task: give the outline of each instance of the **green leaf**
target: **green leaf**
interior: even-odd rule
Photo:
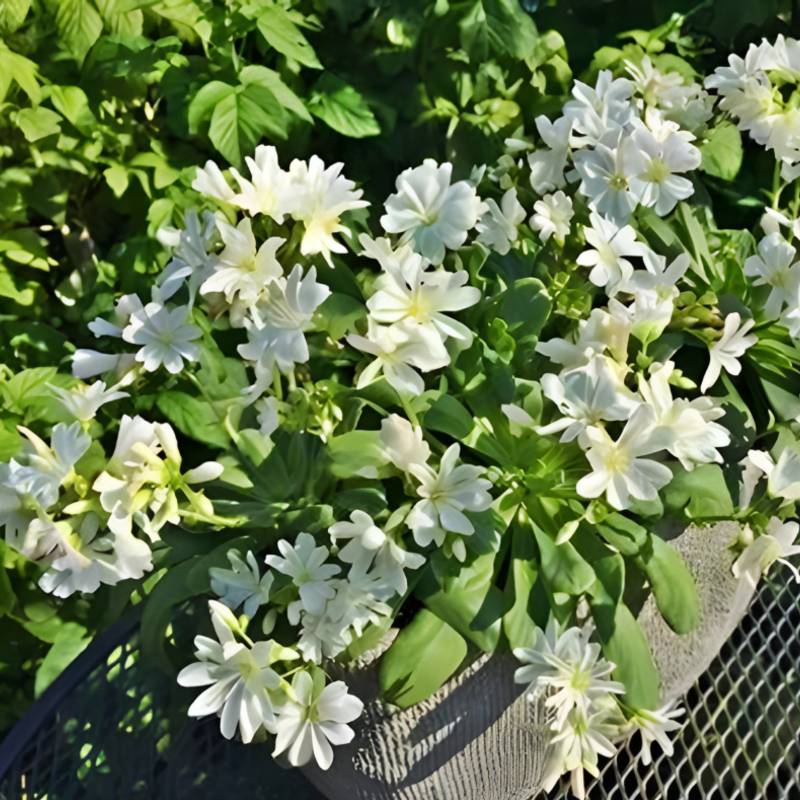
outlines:
[[[34,104],[38,104],[41,99],[41,90],[37,78],[37,65],[29,59],[10,50],[0,40],[0,102],[6,99],[12,80],[16,83]]]
[[[201,398],[176,390],[168,390],[157,395],[156,403],[159,409],[175,427],[183,433],[204,443],[215,447],[224,448],[229,445],[230,439],[218,414],[210,404]]]
[[[594,564],[598,579],[592,588],[590,604],[598,635],[602,643],[605,657],[616,665],[613,675],[626,686],[625,700],[634,708],[653,709],[658,708],[660,700],[660,677],[653,661],[648,642],[638,622],[621,598],[624,581],[624,563],[621,556],[615,555],[596,560]]]
[[[221,81],[214,80],[204,85],[195,95],[191,101],[187,110],[189,131],[197,134],[201,122],[209,118],[218,104],[236,91],[235,87]]]
[[[50,99],[56,109],[76,128],[85,135],[90,135],[97,122],[96,118],[89,105],[88,98],[83,90],[77,86],[52,86],[50,90]]]
[[[272,92],[284,109],[292,113],[306,122],[312,122],[312,118],[300,97],[285,84],[277,72],[261,65],[248,65],[239,72],[239,78],[242,84],[256,83],[263,86]]]
[[[288,12],[278,6],[274,5],[266,8],[258,18],[257,26],[267,43],[284,55],[308,67],[321,69],[322,67],[313,49],[303,34],[292,20]]]
[[[3,541],[0,541],[0,617],[4,616],[14,608],[16,600],[15,593],[11,584],[8,571],[4,566],[4,552],[7,547]],[[4,428],[0,427],[0,451],[2,451],[2,436],[5,430]]]
[[[734,515],[735,509],[722,469],[717,464],[703,464],[688,472],[681,467],[675,467],[673,479],[661,493],[666,510],[678,516],[684,515],[692,520],[713,519],[727,519]]]
[[[341,134],[354,138],[362,138],[379,135],[381,131],[380,126],[363,96],[352,86],[330,72],[325,72],[314,85],[311,99],[308,103],[308,107],[312,114],[324,121],[330,127]]]
[[[341,478],[357,477],[370,478],[377,478],[384,472],[388,462],[378,431],[356,430],[331,437],[328,443],[328,452],[331,459],[331,471],[334,476]]]
[[[87,647],[91,640],[85,627],[75,622],[66,622],[60,628],[54,642],[36,672],[34,688],[35,697],[39,697],[44,691],[79,654]]]
[[[511,566],[506,591],[513,599],[513,605],[503,617],[503,631],[511,648],[531,646],[537,626],[535,602],[538,598],[534,589],[537,581],[536,552],[534,536],[529,526],[512,524],[511,534],[512,539]]]
[[[510,607],[508,599],[494,583],[495,552],[489,552],[474,559],[470,564],[461,567],[455,577],[446,579],[441,587],[430,564],[426,568],[416,587],[415,593],[426,606],[485,652],[492,652],[497,646],[501,630],[503,617]]]
[[[592,567],[569,541],[556,545],[552,537],[537,525],[533,524],[533,530],[540,554],[540,567],[542,575],[551,594],[560,593],[576,596],[583,594],[595,583],[596,577]]]
[[[434,693],[457,671],[467,654],[467,644],[460,634],[432,612],[422,608],[407,626],[403,628],[391,646],[380,660],[378,676],[381,695],[386,701],[402,708],[407,708],[428,698]]]
[[[260,142],[265,135],[281,139],[286,138],[287,132],[284,111],[272,92],[260,84],[252,83],[237,88],[235,92],[224,97],[216,104],[212,113],[209,131],[209,138],[219,152],[232,164],[237,166],[241,165],[243,156],[251,153]]]
[[[460,22],[461,43],[473,61],[485,61],[489,55],[489,51],[506,54],[518,59],[526,59],[534,55],[538,38],[538,33],[532,20],[524,11],[516,0],[474,0]]]
[[[16,121],[27,141],[33,142],[60,132],[61,116],[54,111],[43,107],[23,109],[16,114]]]
[[[680,554],[659,536],[654,535],[649,538],[650,548],[641,554],[637,562],[645,573],[652,589],[657,606],[668,625],[678,634],[686,634],[696,627],[699,617],[699,607],[695,581]]]
[[[499,298],[498,316],[504,320],[508,327],[508,332],[518,341],[528,337],[538,336],[550,314],[552,304],[544,284],[536,278],[524,278],[513,283]]]
[[[738,174],[743,160],[743,151],[741,134],[736,125],[729,121],[722,121],[708,132],[706,139],[700,146],[702,158],[700,169],[708,174],[726,181],[733,181]]]
[[[464,439],[472,432],[474,425],[474,418],[464,405],[451,395],[441,394],[428,408],[423,417],[425,428],[431,430],[445,433],[460,441]]]
[[[0,34],[11,33],[15,32],[23,23],[31,7],[31,0],[5,0],[0,6]]]
[[[623,555],[630,556],[637,554],[645,545],[648,540],[648,534],[645,528],[621,514],[614,512],[607,515],[603,521],[595,526],[602,538]]]
[[[55,13],[55,24],[67,49],[77,61],[82,62],[89,50],[101,35],[103,27],[102,19],[90,0],[48,0],[48,4]]]
[[[335,340],[339,340],[349,332],[353,331],[357,322],[366,316],[367,311],[363,302],[349,295],[339,292],[334,292],[325,300],[315,313],[315,321],[316,327],[327,332]]]

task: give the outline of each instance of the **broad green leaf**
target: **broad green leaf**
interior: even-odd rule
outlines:
[[[321,69],[322,67],[313,49],[303,34],[291,18],[288,12],[276,5],[265,7],[258,19],[258,28],[267,43],[284,55],[308,67]]]
[[[262,85],[272,92],[283,108],[307,122],[312,122],[312,118],[303,101],[295,92],[286,85],[277,72],[261,65],[248,65],[239,72],[239,78],[242,84],[256,83]]]
[[[635,555],[644,547],[648,540],[647,530],[637,523],[621,514],[614,512],[607,515],[603,521],[594,525],[602,538],[622,554],[628,556]]]
[[[23,109],[17,113],[16,118],[17,124],[29,142],[34,142],[60,132],[61,116],[54,111],[43,107]]]
[[[29,59],[10,50],[0,40],[0,102],[6,99],[12,80],[16,83],[34,104],[38,104],[41,99],[41,91],[37,77],[37,65]]]
[[[688,633],[696,627],[699,616],[699,608],[695,582],[680,554],[659,536],[654,535],[649,538],[650,547],[641,553],[637,562],[646,574],[654,595],[657,606],[668,625],[678,634]]]
[[[546,618],[549,607],[546,599],[533,590],[537,583],[538,571],[536,564],[536,549],[534,535],[529,526],[513,523],[509,532],[512,536],[511,564],[505,593],[513,599],[513,605],[503,617],[503,631],[511,648],[531,646],[537,626],[538,611],[543,611]],[[537,612],[536,601],[541,601],[541,607]]]
[[[144,16],[142,10],[136,6],[148,4],[148,0],[94,0],[102,17],[106,31],[113,34],[128,36],[140,36],[142,33]]]
[[[367,311],[363,302],[349,295],[339,292],[333,292],[322,304],[315,313],[315,323],[318,328],[325,331],[335,340],[339,340],[349,332],[353,331],[357,322],[366,317]]]
[[[8,546],[2,541],[0,541],[0,618],[13,609],[16,601],[15,593],[11,584],[8,570],[4,567],[4,552]],[[3,445],[3,435],[6,429],[0,426],[0,453],[2,453]]]
[[[464,439],[472,432],[474,425],[474,419],[472,415],[461,402],[451,395],[442,394],[433,402],[425,412],[423,417],[425,429],[446,433],[459,441]]]
[[[5,0],[0,6],[0,35],[14,32],[23,24],[31,6],[31,0]]]
[[[79,654],[87,647],[91,640],[84,626],[76,622],[66,622],[61,626],[53,644],[36,672],[34,690],[35,697],[39,697],[44,691]]]
[[[211,116],[209,131],[209,137],[216,148],[232,165],[240,166],[244,156],[250,154],[265,136],[282,139],[286,138],[287,132],[284,111],[273,94],[261,84],[252,83],[240,87],[233,93],[222,98],[215,106]]]
[[[679,516],[683,514],[690,519],[696,520],[711,519],[727,519],[734,515],[735,509],[722,469],[717,464],[703,464],[688,472],[679,466],[674,469],[674,477],[661,494],[666,510]]]
[[[499,298],[499,315],[508,326],[509,333],[518,341],[524,338],[538,335],[547,321],[551,310],[552,304],[544,284],[536,278],[524,278],[513,283]]]
[[[440,618],[430,611],[422,608],[409,624],[404,627],[380,661],[378,675],[381,694],[386,701],[402,708],[407,708],[428,698],[440,688],[458,669],[467,655],[467,645],[462,636]]]
[[[89,105],[88,98],[83,90],[77,86],[52,86],[50,90],[50,99],[56,109],[73,125],[83,134],[90,135],[97,122],[96,118]]]
[[[384,472],[388,464],[388,459],[380,440],[379,431],[356,430],[331,437],[328,443],[328,452],[331,459],[331,471],[336,477],[343,478],[354,477],[377,478]]]
[[[569,541],[557,545],[551,536],[534,523],[533,530],[539,551],[541,573],[551,594],[560,593],[576,596],[586,593],[594,583],[596,578],[593,568],[579,553]]]
[[[55,23],[64,43],[71,54],[77,61],[82,62],[89,50],[95,43],[102,33],[103,23],[98,11],[90,0],[47,0],[48,5],[53,9]]]
[[[455,577],[445,579],[443,587],[435,576],[432,566],[427,566],[414,592],[426,606],[485,652],[492,652],[497,646],[502,625],[502,619],[510,606],[509,600],[495,584],[495,553],[489,552],[476,558],[470,563],[461,567]]]
[[[615,555],[598,559],[594,564],[597,579],[590,590],[590,604],[598,635],[602,643],[605,657],[615,665],[614,677],[626,686],[625,701],[635,708],[655,709],[660,705],[660,677],[653,661],[648,642],[637,620],[622,600],[624,584],[624,563],[621,556]]]
[[[221,81],[214,80],[204,85],[194,96],[188,107],[188,125],[191,133],[197,133],[201,122],[210,117],[218,103],[235,92],[235,87]]]
[[[169,390],[158,394],[156,402],[159,409],[175,427],[183,433],[204,443],[215,447],[224,448],[230,444],[230,439],[225,429],[221,418],[208,402],[197,396],[176,390]]]
[[[346,136],[357,138],[375,136],[381,133],[380,126],[363,96],[352,86],[330,72],[325,72],[314,85],[311,99],[307,105],[312,114],[319,118],[336,131]]]
[[[743,160],[743,151],[741,134],[736,125],[729,121],[723,121],[710,130],[705,140],[700,146],[702,160],[700,169],[708,174],[726,181],[733,181],[738,174]]]
[[[473,61],[485,61],[491,52],[507,54],[517,59],[526,59],[534,56],[538,35],[535,24],[516,0],[473,0],[460,23],[461,41]]]

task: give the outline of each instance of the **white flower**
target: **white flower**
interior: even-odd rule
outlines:
[[[553,194],[546,194],[534,204],[534,214],[531,218],[529,223],[532,229],[538,232],[542,242],[547,242],[551,236],[561,245],[570,232],[570,224],[574,214],[572,200],[562,191],[558,191]]]
[[[320,768],[326,770],[331,766],[333,759],[332,745],[348,744],[354,737],[354,730],[348,725],[363,713],[363,703],[348,692],[346,684],[338,680],[322,688],[321,682],[315,682],[306,670],[295,673],[286,704],[282,706],[277,724],[274,757],[287,751],[287,758],[292,766],[302,766],[314,759]]]
[[[349,228],[341,222],[341,216],[348,211],[369,206],[368,202],[361,199],[363,192],[355,189],[355,183],[341,175],[342,163],[336,163],[327,167],[316,154],[307,161],[293,160],[288,171],[292,181],[291,191],[299,193],[292,216],[303,223],[305,228],[300,247],[302,255],[322,254],[328,264],[332,264],[331,253],[346,253],[346,248],[334,236],[338,233],[350,234]]]
[[[116,301],[113,314],[113,322],[98,317],[86,325],[96,338],[107,336],[118,338],[122,336],[123,330],[129,323],[133,314],[142,310],[143,305],[139,297],[133,293],[120,296]]]
[[[631,328],[630,315],[614,309],[614,314],[601,309],[593,309],[588,319],[578,321],[578,337],[574,343],[567,340],[558,338],[537,343],[535,350],[567,368],[578,367],[587,364],[594,356],[609,351],[614,360],[625,363],[627,359],[627,349]]]
[[[119,391],[120,383],[108,389],[104,381],[97,381],[90,385],[83,384],[68,390],[59,387],[51,386],[51,390],[59,399],[66,410],[78,420],[86,422],[94,419],[100,407],[106,404],[129,396],[127,392]]]
[[[619,511],[629,508],[634,500],[646,501],[655,500],[658,496],[658,491],[672,480],[672,472],[665,465],[643,457],[664,449],[666,436],[663,429],[656,428],[653,410],[646,406],[640,406],[631,416],[618,439],[614,441],[605,429],[597,427],[588,428],[584,434],[589,447],[586,456],[593,471],[579,480],[576,487],[578,494],[591,499],[605,494],[610,505]]]
[[[474,526],[463,511],[479,512],[489,508],[493,499],[487,490],[491,488],[491,482],[481,476],[484,469],[471,465],[458,464],[460,449],[459,444],[453,444],[443,454],[438,471],[425,464],[411,464],[408,471],[420,482],[416,493],[422,498],[410,511],[406,523],[412,531],[415,541],[422,547],[434,542],[440,547],[443,543],[447,532],[465,536],[474,534]]]
[[[213,567],[209,570],[211,590],[217,594],[225,605],[234,610],[242,606],[244,615],[252,618],[261,606],[268,602],[271,588],[274,580],[273,575],[267,571],[262,578],[254,553],[247,551],[246,560],[243,560],[237,551],[233,549],[226,553],[232,569]]]
[[[761,576],[767,573],[774,562],[779,562],[790,569],[796,581],[800,584],[800,572],[788,559],[800,554],[800,544],[795,544],[800,526],[794,521],[785,522],[774,516],[769,522],[766,531],[752,541],[741,554],[733,566],[733,575],[743,580],[755,588]]]
[[[513,655],[525,665],[515,670],[514,681],[519,684],[527,684],[530,699],[546,694],[545,705],[553,715],[551,726],[554,731],[561,730],[571,712],[576,709],[585,714],[590,714],[598,700],[613,694],[624,694],[625,688],[621,683],[608,679],[615,666],[602,657],[600,645],[589,640],[589,630],[572,627],[561,632],[552,616],[545,632],[537,628],[532,648],[516,648]]]
[[[294,213],[297,207],[299,198],[289,173],[280,168],[276,148],[273,146],[259,145],[255,148],[254,157],[246,156],[245,160],[250,173],[250,180],[245,179],[234,169],[230,169],[239,185],[239,192],[228,200],[253,216],[263,214],[270,217],[279,224],[283,223],[285,215]]]
[[[443,343],[450,337],[457,338],[466,347],[472,342],[473,334],[469,328],[448,316],[446,312],[460,311],[477,303],[481,297],[479,289],[467,285],[469,277],[465,270],[453,273],[442,269],[430,271],[421,259],[410,257],[384,263],[384,273],[377,278],[374,284],[374,292],[367,302],[367,307],[373,319],[380,324],[393,324],[405,321],[429,328],[439,335]]]
[[[228,608],[213,599],[209,604],[212,623],[218,639],[198,635],[194,641],[198,661],[182,669],[177,678],[178,683],[185,687],[209,686],[194,701],[188,709],[188,716],[201,717],[213,714],[220,714],[220,731],[225,738],[232,739],[238,729],[243,742],[249,743],[261,727],[275,733],[277,729],[275,702],[271,693],[281,688],[281,677],[271,666],[277,661],[293,660],[299,657],[295,651],[283,647],[272,641],[264,641],[249,645],[236,641],[234,630],[238,629],[238,623]]]
[[[654,412],[656,425],[668,430],[670,434],[669,441],[665,443],[665,449],[677,458],[687,471],[699,464],[708,463],[722,463],[723,459],[717,449],[730,445],[730,435],[726,428],[713,421],[724,416],[725,412],[711,398],[699,397],[692,400],[681,398],[673,399],[669,379],[674,371],[674,363],[667,363],[651,365],[649,381],[640,375],[639,390],[645,402]]]
[[[394,595],[394,590],[386,584],[374,573],[367,574],[354,565],[350,570],[346,579],[335,581],[336,594],[328,603],[325,610],[325,617],[341,631],[346,631],[345,638],[350,642],[353,637],[352,631],[357,638],[363,636],[364,630],[370,625],[380,626],[391,614],[392,608],[383,601]]]
[[[540,194],[562,188],[566,185],[564,173],[569,157],[569,145],[573,121],[566,117],[561,117],[552,123],[545,115],[540,115],[535,120],[537,128],[542,139],[549,149],[541,149],[528,154],[528,162],[530,169],[530,183],[536,193]]]
[[[226,301],[230,304],[237,300],[249,307],[260,298],[270,282],[279,278],[284,274],[275,254],[285,241],[282,237],[270,237],[257,248],[250,219],[246,217],[235,227],[220,219],[216,222],[225,247],[213,261],[213,272],[203,283],[199,290],[204,294],[215,293],[223,294]]]
[[[583,228],[586,241],[589,247],[578,255],[577,264],[592,268],[589,277],[592,283],[601,287],[607,287],[607,294],[612,295],[631,278],[635,269],[629,259],[633,257],[644,257],[649,250],[647,246],[636,240],[636,231],[629,225],[621,226],[593,211],[590,215],[591,226]]]
[[[755,325],[754,320],[750,319],[741,322],[741,318],[738,312],[733,312],[725,317],[722,336],[709,347],[709,364],[702,380],[700,392],[704,393],[716,383],[722,369],[733,375],[738,375],[741,371],[741,365],[738,359],[742,357],[748,348],[755,344],[758,340],[757,336],[747,333]]]
[[[397,192],[387,199],[385,205],[386,212],[381,218],[381,224],[388,233],[403,234],[402,242],[413,242],[414,249],[434,264],[442,263],[446,249],[458,249],[466,241],[468,232],[475,226],[483,210],[483,205],[473,186],[468,181],[461,181],[451,184],[452,166],[449,162],[439,165],[434,159],[425,159],[422,165],[404,170],[396,179]]]
[[[361,371],[357,383],[357,389],[366,386],[382,372],[389,384],[401,395],[420,395],[424,389],[424,381],[415,370],[426,372],[441,368],[450,363],[450,357],[437,331],[431,327],[405,323],[388,326],[377,325],[370,319],[366,337],[354,334],[347,336],[348,344],[375,357],[374,361]]]
[[[396,468],[408,473],[412,464],[426,464],[430,455],[430,448],[423,438],[422,429],[418,426],[414,426],[408,421],[396,414],[392,414],[381,421],[380,439],[387,457]]]
[[[75,377],[82,380],[104,373],[113,371],[121,375],[127,373],[135,364],[135,356],[131,354],[108,354],[89,349],[77,349],[74,353],[72,359],[72,372]]]
[[[694,170],[700,166],[701,154],[698,148],[690,143],[695,139],[691,133],[681,130],[677,124],[663,120],[655,130],[639,124],[633,135],[633,142],[638,149],[641,163],[637,172],[630,180],[631,189],[642,205],[653,208],[660,217],[668,214],[680,200],[684,200],[693,194],[694,188],[690,180],[678,174]]]
[[[302,532],[297,535],[294,546],[288,540],[280,540],[277,546],[282,556],[268,555],[265,560],[266,564],[281,573],[291,577],[293,583],[299,590],[301,607],[310,614],[319,615],[323,613],[326,602],[334,596],[335,592],[329,581],[340,572],[340,566],[326,563],[329,551],[325,546],[317,546],[314,538],[310,533]]]
[[[196,361],[199,357],[200,347],[194,341],[202,335],[201,329],[189,322],[187,307],[180,306],[170,309],[157,302],[151,302],[132,314],[128,324],[121,333],[124,341],[141,346],[135,357],[137,361],[143,364],[144,369],[151,372],[163,365],[171,374],[177,374],[183,369],[184,361]]]
[[[184,213],[184,229],[180,230],[164,226],[157,231],[157,238],[160,243],[172,250],[172,258],[159,277],[153,293],[153,299],[164,303],[177,293],[188,278],[188,306],[192,308],[200,285],[211,272],[213,260],[210,252],[215,245],[218,233],[216,216],[209,212],[204,212],[202,218],[191,208]]]
[[[599,774],[598,762],[599,756],[612,757],[617,750],[613,742],[619,733],[618,714],[614,705],[609,705],[587,714],[576,708],[569,714],[561,730],[551,739],[546,772],[542,782],[546,792],[551,790],[562,773],[571,772],[571,792],[580,800],[586,797],[584,770],[596,778]]]
[[[606,140],[629,123],[635,113],[630,99],[633,92],[634,84],[626,78],[614,79],[610,70],[601,70],[594,88],[579,81],[575,81],[572,92],[573,98],[565,104],[563,111],[565,117],[572,121],[574,130],[583,136],[578,137],[577,144],[582,145],[588,144],[593,145]]]
[[[587,427],[595,425],[602,420],[613,421],[626,420],[640,403],[625,385],[619,367],[605,356],[597,355],[586,365],[568,370],[559,375],[549,373],[542,376],[541,383],[543,393],[557,406],[563,417],[547,425],[535,428],[539,436],[562,432],[561,442],[569,442],[580,436]]]
[[[403,595],[408,587],[404,569],[418,569],[426,561],[422,555],[406,551],[374,523],[370,515],[363,511],[355,510],[350,515],[350,522],[337,522],[328,529],[333,540],[347,539],[350,541],[337,553],[340,560],[353,565],[357,572],[366,573],[372,568],[370,575],[387,584],[398,594]]]
[[[48,525],[47,538],[48,552],[45,561],[49,567],[38,583],[43,591],[65,599],[76,592],[93,593],[103,584],[112,586],[126,579],[139,579],[152,569],[152,554],[148,545],[130,534],[99,535],[100,519],[91,512],[78,521],[77,528],[73,528],[71,522],[61,522]]]
[[[276,397],[268,397],[259,401],[255,406],[258,412],[257,417],[260,433],[269,439],[279,426],[279,418],[278,411],[279,403]]]
[[[524,220],[526,215],[524,207],[518,201],[516,188],[512,187],[503,194],[500,205],[493,199],[486,199],[487,211],[481,216],[476,225],[479,236],[478,241],[503,256],[509,252],[511,244],[517,240],[518,234],[518,227]]]
[[[767,490],[770,496],[780,498],[788,502],[800,501],[800,454],[794,448],[784,447],[775,463],[767,452],[752,450],[748,451],[747,461],[760,472],[767,476]]]
[[[653,743],[657,743],[668,757],[673,755],[674,748],[668,734],[680,729],[683,725],[675,720],[685,713],[683,708],[674,708],[674,700],[661,708],[656,710],[638,709],[628,721],[632,736],[639,733],[641,739],[640,750],[641,763],[646,766],[652,763],[651,747]]]
[[[249,342],[238,346],[238,352],[244,358],[255,363],[256,373],[261,382],[271,382],[274,363],[285,373],[290,373],[296,363],[305,363],[309,357],[308,345],[304,334],[311,326],[314,313],[330,294],[328,287],[316,281],[316,267],[311,267],[304,277],[300,265],[295,265],[288,278],[277,278],[268,285],[266,295],[259,304],[250,310],[250,318],[244,319]]]
[[[792,311],[797,309],[791,308],[796,301],[800,284],[800,261],[795,261],[796,249],[785,240],[780,233],[776,232],[761,239],[758,246],[758,254],[747,258],[744,264],[744,274],[754,279],[753,283],[757,286],[770,286],[770,292],[763,309],[769,318],[777,318],[784,306],[789,305]]]
[[[192,188],[202,194],[225,203],[233,204],[235,196],[235,192],[230,186],[216,163],[210,160],[201,168],[197,168],[195,177],[192,183]]]
[[[642,158],[635,144],[631,138],[624,137],[612,147],[605,144],[597,144],[594,149],[584,149],[574,155],[575,168],[581,180],[578,189],[588,200],[591,209],[621,224],[627,221],[639,201],[632,185],[632,180],[641,170]]]

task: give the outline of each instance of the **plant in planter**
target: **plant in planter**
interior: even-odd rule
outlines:
[[[90,328],[108,347],[75,352],[72,372],[83,381],[103,374],[105,382],[54,389],[73,424],[55,425],[50,446],[31,433],[26,454],[3,465],[0,511],[10,546],[44,567],[43,589],[82,589],[159,570],[144,611],[143,642],[151,656],[165,661],[167,645],[185,662],[198,620],[173,614],[174,607],[209,593],[210,629],[194,637],[195,659],[178,673],[179,684],[197,689],[190,716],[219,715],[222,735],[256,743],[274,734],[274,753],[296,766],[332,767],[334,748],[352,741],[365,702],[348,688],[347,666],[375,656],[382,702],[403,710],[426,700],[483,654],[514,652],[516,693],[543,709],[547,760],[537,780],[546,789],[568,771],[575,794],[624,736],[639,736],[645,760],[654,742],[667,749],[680,712],[663,700],[657,668],[637,614],[651,596],[670,629],[685,635],[697,624],[699,611],[693,574],[667,539],[687,524],[736,520],[739,537],[729,543],[733,573],[752,584],[774,561],[796,553],[798,482],[798,306],[800,271],[793,243],[800,202],[793,172],[798,158],[793,102],[799,43],[778,38],[709,77],[705,85],[725,97],[718,107],[685,60],[632,47],[610,53],[591,83],[577,82],[558,118],[537,117],[536,132],[520,130],[497,162],[461,176],[432,158],[403,171],[378,215],[339,164],[327,165],[316,156],[282,165],[275,147],[258,146],[243,173],[208,162],[197,174],[198,208],[159,236],[173,256],[147,297],[122,296],[111,319],[95,319]],[[706,186],[737,172],[742,142],[727,113],[780,159],[761,235],[717,226]],[[108,460],[90,440],[92,412],[145,384],[154,375],[165,383],[151,410],[210,449],[209,460],[185,472],[172,426],[123,416],[115,451]]]

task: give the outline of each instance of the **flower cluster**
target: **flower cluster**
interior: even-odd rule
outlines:
[[[56,390],[65,407],[80,420],[70,424],[60,423],[53,427],[49,444],[28,428],[19,428],[27,443],[20,455],[0,465],[0,524],[5,528],[5,540],[13,549],[45,569],[38,584],[45,591],[64,598],[76,592],[95,592],[101,584],[114,585],[125,579],[139,579],[153,568],[150,543],[158,540],[161,528],[167,523],[176,523],[183,517],[214,520],[213,507],[204,494],[193,489],[191,485],[216,479],[223,468],[213,461],[181,473],[181,457],[173,428],[169,424],[148,422],[141,417],[122,416],[113,453],[106,460],[100,442],[93,441],[80,422],[93,416],[99,406],[125,395],[98,383],[72,391]]]
[[[735,54],[729,56],[728,65],[717,69],[705,81],[706,87],[715,90],[721,98],[719,105],[735,119],[740,130],[748,132],[754,141],[772,151],[781,168],[781,174],[786,181],[793,181],[800,176],[800,110],[797,103],[800,89],[800,41],[779,35],[773,44],[765,40],[758,44],[751,44],[743,58]]]
[[[158,234],[170,257],[137,293],[122,295],[88,326],[91,334],[109,342],[108,352],[77,348],[72,361],[75,378],[103,375],[104,382],[51,390],[72,422],[57,421],[48,444],[24,426],[25,446],[0,468],[0,518],[12,549],[45,568],[41,586],[61,596],[144,575],[171,545],[165,531],[195,522],[216,530],[192,543],[194,577],[209,575],[213,636],[196,636],[196,662],[180,672],[181,685],[204,688],[188,710],[192,716],[219,715],[222,734],[251,742],[274,734],[276,756],[329,768],[334,746],[351,741],[362,705],[334,675],[368,650],[382,649],[383,698],[398,705],[443,686],[455,669],[447,657],[422,681],[409,641],[429,624],[460,652],[510,648],[523,663],[516,676],[548,710],[551,737],[548,784],[569,771],[576,795],[622,738],[638,734],[645,761],[654,742],[667,751],[677,712],[663,706],[658,675],[629,599],[653,594],[662,616],[678,634],[690,631],[699,615],[693,576],[660,529],[730,519],[742,524],[730,551],[732,571],[747,586],[797,553],[796,503],[800,498],[800,410],[796,377],[800,356],[800,195],[790,202],[779,174],[758,232],[728,229],[714,218],[705,177],[719,129],[738,135],[727,114],[778,155],[788,182],[798,161],[787,92],[798,43],[781,39],[758,46],[701,85],[657,56],[631,48],[591,83],[577,81],[557,117],[536,116],[535,131],[517,130],[498,161],[466,170],[430,159],[402,171],[386,201],[368,200],[339,164],[327,165],[317,156],[282,167],[275,147],[259,145],[243,172],[208,163],[195,174],[196,208]],[[112,454],[106,457],[94,417],[110,403],[126,403]],[[216,455],[185,472],[175,430]],[[607,612],[615,603],[627,622],[610,635]],[[544,632],[535,624],[529,597],[541,598],[537,619],[550,618]]]

